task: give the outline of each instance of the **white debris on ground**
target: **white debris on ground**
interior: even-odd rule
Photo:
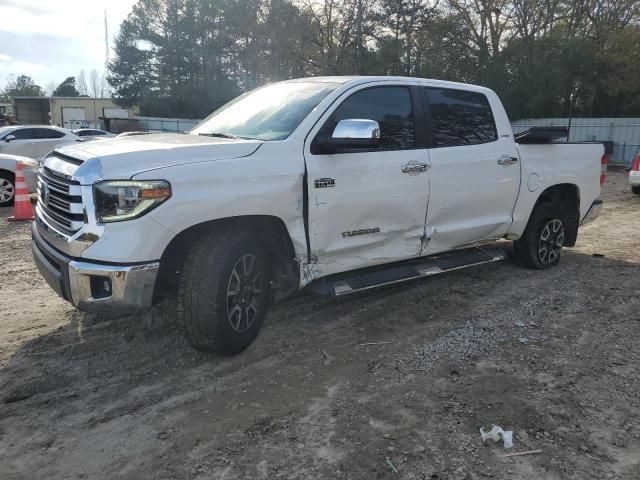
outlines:
[[[503,441],[504,448],[513,448],[513,442],[512,440],[513,436],[513,432],[503,430],[500,426],[492,425],[492,429],[488,432],[485,432],[483,427],[480,428],[480,432],[483,444],[487,439],[491,439],[497,442],[501,440]]]

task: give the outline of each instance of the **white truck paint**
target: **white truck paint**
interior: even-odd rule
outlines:
[[[63,214],[43,201],[41,189],[34,232],[34,255],[43,275],[60,294],[84,310],[126,310],[149,307],[162,277],[189,265],[188,255],[205,235],[250,229],[269,251],[279,275],[274,287],[290,293],[316,280],[359,269],[446,252],[506,237],[522,245],[537,233],[526,227],[541,204],[560,207],[564,224],[562,235],[553,237],[558,244],[573,244],[579,222],[593,220],[599,211],[602,144],[517,145],[502,104],[494,92],[480,86],[402,77],[324,77],[281,82],[258,90],[219,110],[188,134],[161,134],[119,138],[64,147],[45,159],[41,188],[62,178],[75,202]],[[135,193],[139,206],[143,188],[162,197],[161,204],[136,218],[123,221],[100,221],[99,186],[109,181],[148,182]],[[475,108],[481,125],[467,145],[455,144],[458,131],[447,123],[457,109]],[[374,127],[370,138],[336,137],[339,126],[352,127],[355,123]],[[361,117],[332,125],[342,112],[371,109],[372,115],[382,115],[379,122]],[[271,125],[253,138],[237,132],[262,123]],[[392,96],[402,97],[407,91],[409,109],[403,113]],[[362,104],[364,99],[378,95],[381,105]],[[223,123],[228,131],[211,131],[212,125]],[[118,200],[132,192],[120,186]],[[232,270],[227,294],[234,296]],[[106,292],[101,290],[104,278],[111,282]],[[291,111],[277,109],[291,101]],[[461,100],[467,92],[477,100]],[[445,100],[429,100],[433,92]],[[438,137],[454,139],[438,145]]]

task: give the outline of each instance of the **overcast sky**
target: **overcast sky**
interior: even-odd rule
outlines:
[[[110,43],[113,47],[113,38],[117,33],[121,22],[128,14],[135,0],[0,0],[0,89],[4,88],[10,75],[26,74],[32,77],[36,83],[45,88],[51,82],[59,83],[69,76],[77,76],[82,68],[88,73],[94,68],[101,72],[104,68],[105,56],[104,27],[104,11],[107,9]]]

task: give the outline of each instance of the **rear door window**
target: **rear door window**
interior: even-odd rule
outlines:
[[[54,129],[40,128],[35,128],[35,138],[40,139],[55,139],[64,137],[65,133]]]
[[[496,141],[498,137],[494,117],[487,97],[481,93],[455,89],[427,87],[426,91],[431,114],[431,123],[433,134],[433,147],[444,147],[474,145]]]

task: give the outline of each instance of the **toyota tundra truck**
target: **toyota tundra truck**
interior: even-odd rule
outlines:
[[[40,166],[32,247],[35,261],[43,277],[60,296],[85,311],[130,313],[150,308],[159,298],[176,297],[177,316],[188,341],[197,349],[225,354],[239,353],[255,339],[271,303],[281,300],[304,288],[337,296],[506,258],[503,249],[490,245],[501,238],[513,241],[513,255],[525,268],[546,269],[559,264],[561,247],[574,245],[580,226],[598,217],[602,204],[599,199],[606,161],[602,144],[561,142],[543,132],[528,132],[515,138],[499,97],[486,87],[406,77],[323,77],[282,81],[253,90],[224,105],[186,134],[152,134],[70,145],[53,151]]]

